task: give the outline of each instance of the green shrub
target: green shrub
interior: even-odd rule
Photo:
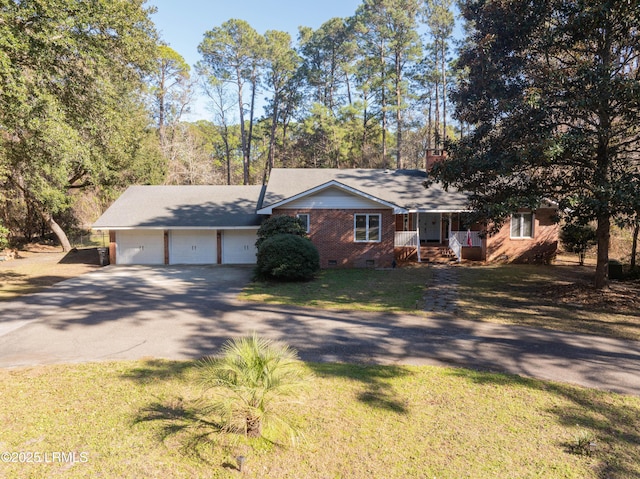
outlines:
[[[209,411],[218,416],[215,423],[220,425],[223,432],[240,433],[253,438],[275,435],[274,440],[283,432],[288,432],[293,440],[298,435],[295,427],[282,412],[282,407],[300,394],[310,379],[298,360],[297,352],[286,345],[259,338],[254,334],[250,337],[239,338],[228,341],[223,347],[221,356],[205,359],[201,362],[200,377],[203,385],[208,389],[214,389],[216,393],[212,396]]]
[[[263,222],[257,233],[258,238],[256,242],[256,246],[258,249],[264,240],[279,234],[289,234],[307,238],[307,235],[304,224],[299,218],[285,215],[277,215],[269,218]]]
[[[596,243],[596,231],[592,226],[586,225],[578,225],[569,223],[564,225],[561,229],[560,234],[560,238],[566,251],[576,253],[579,255],[580,266],[584,264],[585,254],[588,248]]]
[[[0,225],[0,250],[2,250],[8,247],[10,243],[9,242],[9,237],[10,231],[6,228],[4,226]]]
[[[278,234],[263,240],[258,249],[257,258],[256,277],[266,279],[270,278],[290,281],[312,279],[320,268],[319,254],[317,249],[309,239],[292,234]]]

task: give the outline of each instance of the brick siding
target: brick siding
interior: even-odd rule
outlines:
[[[340,267],[338,268],[390,267],[394,259],[395,216],[391,209],[359,209],[355,210],[347,209],[332,210],[326,209],[276,209],[272,214],[295,216],[299,214],[309,214],[309,237],[319,251],[321,268]],[[363,243],[354,241],[354,214],[381,214],[381,241]]]
[[[529,263],[550,262],[555,256],[558,244],[559,226],[554,220],[556,210],[552,208],[544,208],[534,211],[534,238],[510,238],[510,219],[505,223],[497,234],[487,238],[486,255],[486,261],[491,261],[522,263]]]

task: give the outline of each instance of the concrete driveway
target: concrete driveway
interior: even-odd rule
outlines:
[[[297,349],[304,360],[394,364],[428,364],[464,366],[578,384],[617,392],[640,395],[640,343],[552,331],[459,320],[447,314],[432,314],[429,318],[407,315],[326,311],[241,302],[234,298],[251,277],[251,267],[204,266],[178,267],[115,267],[111,266],[56,285],[45,292],[23,297],[20,301],[0,302],[0,368],[67,362],[100,361],[157,357],[175,359],[198,358],[215,353],[228,338],[258,331],[262,336],[285,341]]]

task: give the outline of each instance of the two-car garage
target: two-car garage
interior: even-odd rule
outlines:
[[[129,230],[115,231],[116,247],[115,258],[117,264],[144,264],[148,265],[167,264],[256,264],[256,230],[218,230],[209,229],[205,230]]]

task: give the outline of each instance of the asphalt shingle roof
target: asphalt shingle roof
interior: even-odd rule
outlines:
[[[422,184],[427,178],[427,174],[421,170],[346,169],[273,169],[270,175],[268,186],[262,207],[271,206],[284,200],[303,193],[321,185],[334,181],[382,200],[408,210],[437,211],[462,211],[467,210],[467,194],[454,190],[445,191],[441,185],[436,183],[425,189]]]
[[[333,181],[357,191],[407,210],[434,211],[464,211],[467,207],[467,195],[454,190],[446,191],[437,183],[425,189],[422,184],[428,175],[421,170],[341,169],[273,169],[267,187],[252,186],[133,186],[127,189],[93,225],[93,229],[142,228],[230,228],[259,226],[265,217],[256,213],[258,209],[270,206],[304,193]]]
[[[263,192],[263,186],[194,186],[130,186],[93,225],[93,229],[134,228],[163,228],[180,227],[184,228],[213,227],[244,227],[259,226],[264,217],[255,213]]]

